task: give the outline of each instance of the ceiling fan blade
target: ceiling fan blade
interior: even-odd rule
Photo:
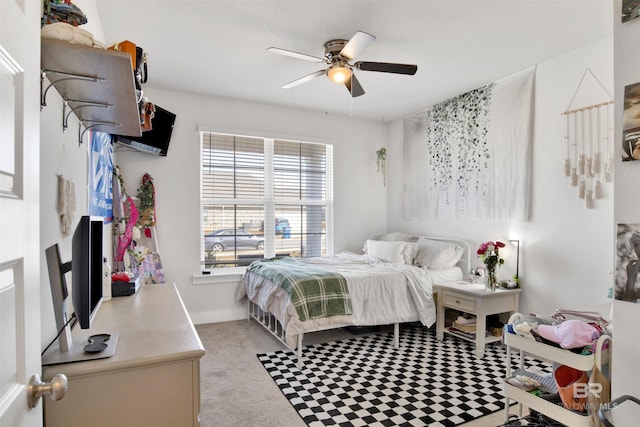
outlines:
[[[319,77],[326,75],[326,70],[322,69],[324,70],[319,70],[315,72],[300,78],[282,86],[282,88],[286,89],[291,88],[310,81]]]
[[[417,65],[403,64],[392,63],[374,62],[361,61],[354,64],[357,69],[365,71],[371,71],[391,73],[413,75],[417,72]]]
[[[347,43],[340,52],[340,55],[346,58],[351,59],[355,58],[358,55],[372,42],[375,40],[375,36],[361,31],[358,31]]]
[[[326,61],[322,58],[317,57],[310,55],[305,54],[283,49],[275,47],[270,47],[265,50],[269,52],[291,57],[308,61],[319,63],[326,63]]]
[[[353,73],[350,79],[345,82],[345,85],[353,97],[357,97],[365,94],[365,92],[356,77]]]

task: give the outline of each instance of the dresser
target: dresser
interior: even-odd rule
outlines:
[[[114,356],[108,358],[52,365],[43,367],[43,379],[48,383],[56,373],[64,373],[68,379],[68,390],[61,400],[44,399],[44,414],[46,427],[67,426],[133,426],[137,427],[154,426],[199,426],[200,400],[200,359],[206,352],[187,313],[175,284],[143,285],[133,296],[118,297],[102,303],[89,330],[73,329],[73,342],[85,342],[90,335],[102,333],[119,334]]]

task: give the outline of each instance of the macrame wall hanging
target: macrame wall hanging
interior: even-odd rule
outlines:
[[[73,219],[76,206],[75,189],[74,183],[69,172],[65,147],[63,144],[61,151],[58,166],[57,177],[58,175],[57,200],[56,207],[59,217],[61,230],[63,237],[68,237],[73,230],[72,227]]]
[[[589,209],[594,208],[594,200],[603,198],[603,183],[612,182],[613,178],[614,153],[612,131],[612,98],[604,87],[591,70],[587,69],[583,75],[566,111],[562,113],[564,117],[564,137],[566,148],[563,169],[564,176],[569,178],[570,186],[577,188],[577,198],[584,200],[585,207]],[[574,108],[574,103],[587,75],[590,75],[609,98],[601,102],[578,108]]]

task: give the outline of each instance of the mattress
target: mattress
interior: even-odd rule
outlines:
[[[285,341],[291,348],[295,348],[298,334],[302,333],[351,325],[360,326],[382,325],[418,321],[429,327],[435,322],[436,314],[432,288],[435,283],[462,280],[462,270],[458,267],[447,269],[431,269],[396,263],[386,263],[365,255],[359,255],[348,252],[343,252],[334,256],[302,259],[298,260],[340,274],[346,278],[352,305],[352,314],[301,321],[286,292],[274,283],[252,272],[246,272],[237,295],[239,300],[247,298],[258,305],[262,310],[272,313],[281,324],[285,332]]]

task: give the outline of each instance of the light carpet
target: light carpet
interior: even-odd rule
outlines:
[[[476,357],[472,343],[447,335],[443,341],[436,340],[434,330],[415,325],[401,330],[399,349],[393,349],[393,334],[385,333],[308,346],[304,350],[302,371],[296,367],[297,359],[293,351],[285,350],[258,354],[258,358],[279,388],[306,424],[310,426],[339,425],[344,426],[455,426],[503,409],[502,381],[505,375],[505,349],[501,346],[487,347],[483,358]]]

